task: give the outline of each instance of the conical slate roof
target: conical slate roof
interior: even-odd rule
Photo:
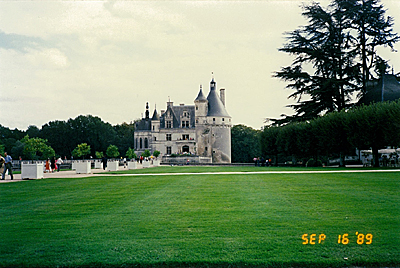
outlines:
[[[210,90],[209,94],[207,98],[208,102],[208,112],[207,116],[213,116],[226,117],[230,117],[230,116],[227,112],[224,105],[221,100],[216,90],[215,91],[215,87],[211,87]]]
[[[159,120],[160,118],[158,114],[156,109],[154,109],[154,112],[152,117],[151,120]]]
[[[194,100],[197,101],[206,101],[207,99],[204,95],[202,91],[202,89],[200,86],[200,90],[196,99]]]

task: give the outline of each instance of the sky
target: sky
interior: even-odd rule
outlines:
[[[286,106],[296,101],[287,98],[292,91],[285,89],[286,83],[273,77],[273,73],[290,64],[294,58],[277,50],[286,43],[284,33],[294,30],[307,23],[301,15],[301,3],[308,4],[312,1],[288,0],[238,1],[26,1],[0,1],[0,125],[13,129],[26,130],[31,124],[39,127],[51,121],[66,120],[82,115],[94,115],[113,125],[128,123],[141,118],[145,111],[145,104],[149,102],[151,114],[156,106],[158,112],[164,110],[169,99],[176,105],[182,103],[193,106],[201,84],[206,95],[209,91],[209,84],[213,76],[219,88],[226,88],[226,107],[234,125],[241,124],[259,129],[264,125],[265,118],[279,118],[281,114],[293,114],[292,110]],[[394,32],[400,33],[400,0],[380,0],[387,10],[386,15],[394,17]],[[395,73],[400,72],[400,55],[384,48],[380,53],[394,67]],[[329,1],[319,1],[324,7]],[[400,51],[400,44],[395,46]]]

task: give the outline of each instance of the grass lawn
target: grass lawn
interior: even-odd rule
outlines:
[[[380,172],[376,173],[293,174],[184,175],[178,176],[111,176],[68,179],[49,179],[0,184],[0,267],[209,267],[341,267],[358,266],[383,267],[400,265],[400,172]],[[176,167],[178,171],[199,172],[198,168]],[[344,243],[343,234],[348,234],[348,244],[338,243],[338,235]],[[372,239],[362,239],[361,234],[372,234]],[[315,235],[315,244],[310,244],[311,234]],[[321,233],[327,237],[318,244]],[[301,238],[305,233],[308,244]],[[360,236],[358,245],[356,231]],[[165,167],[158,170],[165,172]]]
[[[372,167],[354,168],[322,167],[310,167],[306,168],[302,167],[265,167],[243,166],[179,166],[176,165],[172,166],[161,165],[163,166],[149,168],[137,169],[128,170],[127,168],[119,167],[119,171],[109,172],[109,174],[142,174],[165,173],[189,173],[230,172],[261,172],[268,171],[272,172],[293,171],[303,171],[307,172],[312,171],[341,171],[345,170],[349,171],[354,170],[399,170],[399,168],[394,168],[384,167],[376,168]]]

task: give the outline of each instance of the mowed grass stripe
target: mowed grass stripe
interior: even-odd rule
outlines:
[[[244,166],[159,166],[159,167],[136,169],[128,170],[130,169],[124,169],[112,172],[108,172],[108,174],[133,174],[137,175],[152,174],[158,175],[175,174],[212,174],[219,173],[232,174],[244,172],[248,174],[259,173],[299,173],[297,174],[306,173],[340,173],[367,172],[365,173],[374,172],[400,172],[400,168],[375,168],[371,167],[365,168],[349,168],[327,167],[312,167],[308,168],[298,167],[266,167]]]
[[[72,179],[51,179],[0,185],[0,212],[2,227],[0,234],[0,266],[117,266],[130,265],[149,266],[153,265],[186,266],[281,266],[325,266],[338,267],[350,265],[400,265],[400,215],[399,200],[400,179],[397,173],[342,173],[338,174],[261,174],[158,176],[121,177],[115,176]],[[357,245],[353,237],[348,245],[337,244],[337,235],[347,233],[355,237],[355,232],[372,233],[374,237],[372,245]],[[323,244],[302,245],[301,235],[305,233],[323,233],[328,237]]]

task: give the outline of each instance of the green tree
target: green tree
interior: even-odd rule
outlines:
[[[276,145],[280,153],[284,153],[287,156],[292,156],[292,164],[296,164],[298,159],[302,158],[304,153],[300,146],[299,137],[299,123],[291,123],[281,127],[276,140]]]
[[[12,130],[8,128],[1,125],[0,126],[0,145],[1,143],[4,147],[4,151],[9,152],[11,152],[13,147],[15,146],[16,142],[20,140],[25,136],[24,132],[21,131],[17,129]]]
[[[261,151],[260,136],[261,132],[260,130],[256,130],[250,127],[243,125],[236,125],[231,128],[231,145],[232,163],[249,163],[253,162],[253,158],[261,156]]]
[[[265,126],[261,133],[261,152],[263,156],[269,158],[273,158],[276,166],[278,163],[278,158],[279,152],[278,148],[277,143],[278,136],[281,129],[279,126]]]
[[[311,123],[313,130],[313,132],[316,137],[318,141],[318,145],[325,156],[338,156],[340,160],[339,164],[340,168],[345,166],[345,156],[349,154],[354,154],[355,148],[349,143],[348,138],[348,133],[347,129],[346,124],[347,113],[344,111],[339,112],[331,113],[312,121]]]
[[[24,150],[25,144],[23,142],[19,141],[17,141],[13,147],[11,151],[11,154],[15,156],[15,157],[18,156],[22,156],[20,157],[24,156]]]
[[[157,158],[161,153],[160,151],[156,150],[153,152],[153,156]]]
[[[359,88],[356,86],[357,78],[357,67],[354,61],[354,54],[350,51],[351,37],[346,30],[349,29],[351,21],[333,4],[327,9],[323,9],[318,3],[314,3],[308,6],[304,6],[304,10],[302,14],[308,21],[307,25],[288,34],[288,42],[284,47],[279,50],[296,56],[291,66],[282,68],[281,71],[275,72],[275,77],[290,82],[286,87],[295,90],[289,97],[297,100],[296,104],[290,105],[296,112],[295,116],[287,117],[280,123],[286,123],[289,121],[302,121],[312,119],[326,112],[339,111],[349,106],[351,94]],[[309,96],[309,99],[304,100],[303,95]],[[312,68],[311,72],[305,71]]]
[[[116,133],[111,124],[103,122],[99,117],[89,115],[85,116],[81,115],[73,119],[69,119],[67,123],[66,123],[69,129],[69,133],[71,133],[69,140],[70,143],[75,145],[82,143],[86,143],[91,145],[91,154],[94,155],[95,151],[106,151],[108,145],[113,144],[116,138]]]
[[[129,124],[125,122],[121,124],[113,126],[113,128],[115,131],[116,135],[114,143],[121,151],[122,152],[126,152],[129,148],[133,148],[134,146],[134,123],[130,122],[132,123]]]
[[[106,151],[106,155],[111,158],[115,158],[119,156],[120,154],[118,150],[118,147],[114,145],[109,145]]]
[[[72,155],[77,158],[78,158],[82,157],[84,160],[84,157],[91,153],[91,146],[86,143],[80,143],[82,144],[78,144],[76,148],[73,150]]]
[[[362,87],[362,93],[366,93],[368,81],[377,78],[372,75],[371,69],[377,68],[375,67],[380,64],[382,59],[377,55],[377,47],[390,47],[394,52],[394,44],[399,41],[399,36],[393,32],[393,18],[389,16],[385,16],[386,11],[379,0],[349,0],[347,1],[340,1],[341,11],[349,16],[352,20],[352,29],[356,30],[356,35],[354,37],[354,49],[359,59],[359,66],[361,67]]]
[[[100,159],[103,158],[104,154],[105,153],[96,151],[95,154],[96,158]]]
[[[294,115],[279,120],[275,120],[276,124],[284,124],[294,121],[306,121],[320,116],[328,112],[339,111],[352,107],[352,97],[354,93],[365,92],[367,82],[371,76],[370,69],[377,64],[381,64],[382,60],[376,53],[377,46],[388,46],[393,48],[393,44],[398,41],[397,35],[392,32],[393,19],[389,17],[385,19],[383,6],[378,4],[379,0],[333,0],[326,10],[316,3],[303,7],[303,15],[308,21],[307,25],[289,33],[287,37],[288,41],[280,50],[296,57],[290,66],[286,67],[275,73],[275,77],[288,82],[287,88],[295,91],[288,97],[297,100],[296,104],[290,105],[295,111]]]
[[[46,140],[39,138],[30,138],[27,134],[21,141],[24,145],[23,154],[23,158],[26,159],[37,160],[41,159],[42,160],[50,158],[56,155],[54,149],[47,145],[47,140]]]
[[[56,151],[58,155],[64,156],[68,156],[68,157],[72,155],[72,151],[78,146],[76,145],[87,141],[83,141],[77,142],[75,139],[75,133],[80,131],[71,129],[69,125],[64,121],[55,120],[57,121],[51,121],[43,125],[40,131],[41,138],[47,139],[52,147]]]
[[[346,127],[349,134],[349,142],[355,147],[359,149],[372,149],[374,160],[374,166],[379,168],[379,155],[378,150],[386,147],[387,146],[391,146],[398,147],[400,144],[400,101],[394,102],[386,102],[376,103],[371,105],[358,107],[349,111],[348,111],[346,119]]]
[[[133,149],[129,147],[126,153],[126,156],[131,159],[136,159],[137,157],[136,153],[135,153],[134,149]]]
[[[150,157],[151,155],[150,151],[147,149],[141,154],[141,156],[146,157]]]
[[[41,137],[40,134],[40,130],[37,126],[33,125],[29,125],[27,129],[26,134],[33,138],[34,137]]]

